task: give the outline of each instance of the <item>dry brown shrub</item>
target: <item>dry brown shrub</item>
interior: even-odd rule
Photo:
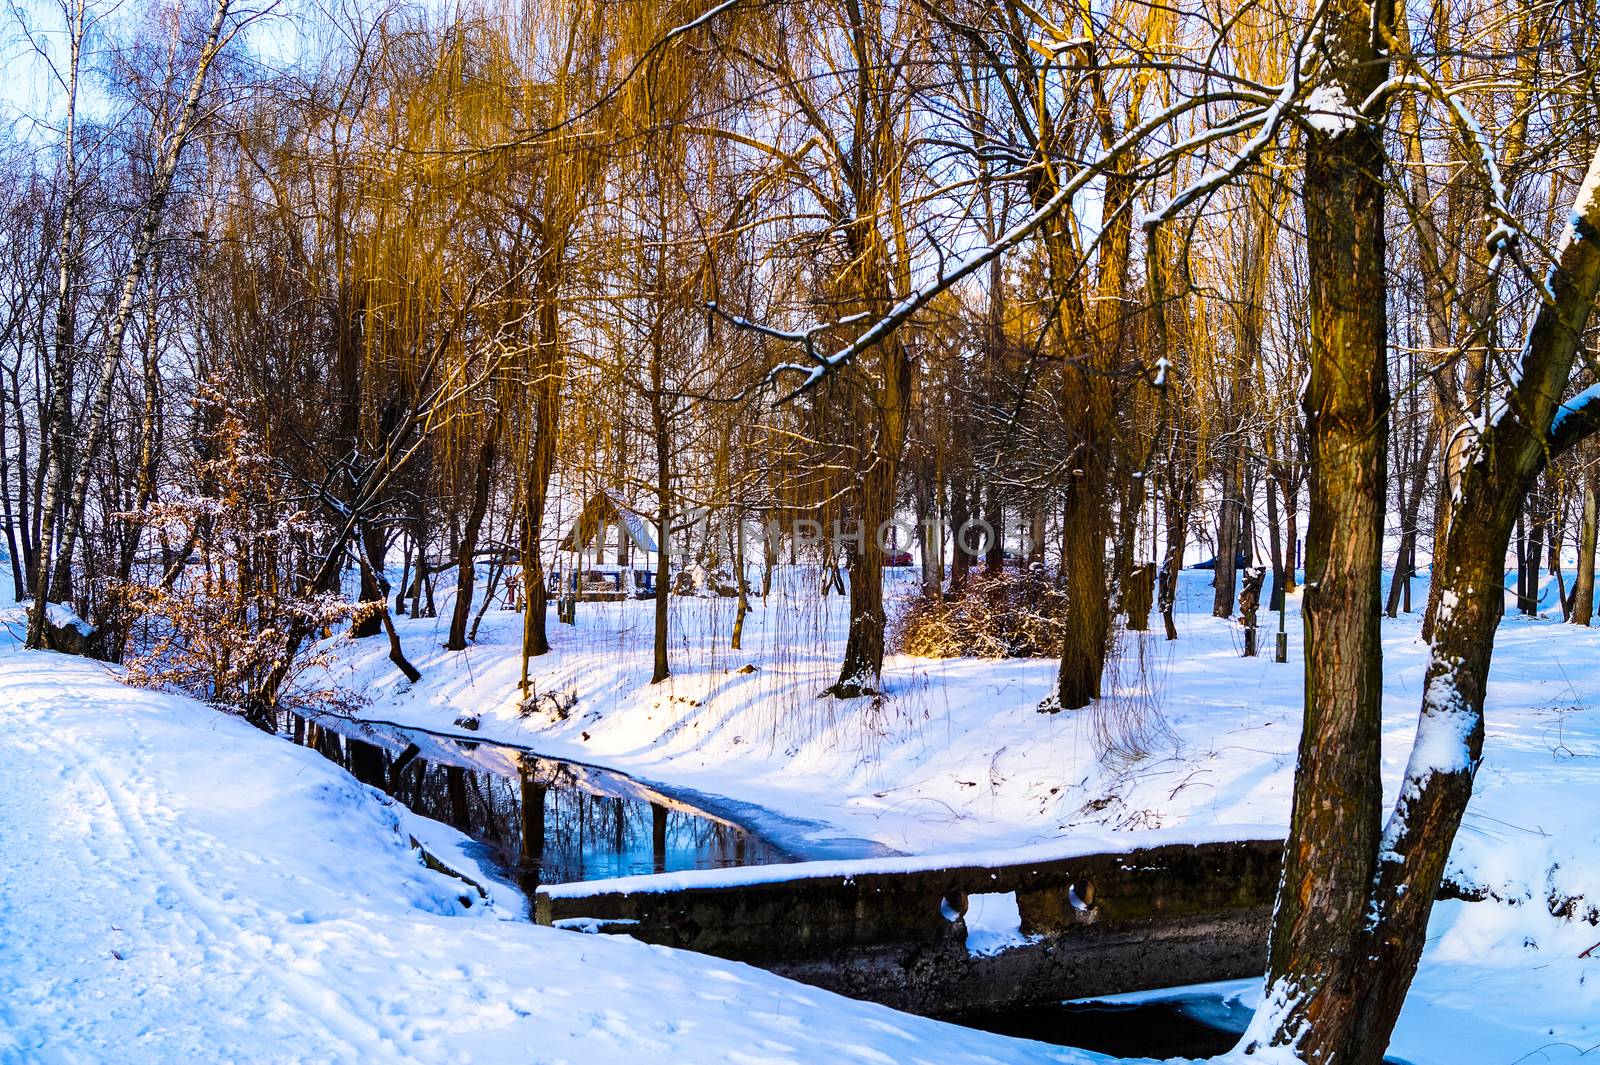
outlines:
[[[972,657],[989,658],[1053,657],[1059,654],[1063,635],[1060,619],[1065,599],[1041,572],[1031,570],[1025,572],[1005,571],[994,575],[971,575],[960,592],[939,598],[917,597],[906,602],[893,620],[890,634],[893,648],[901,653],[928,658]]]
[[[186,560],[154,580],[128,582],[111,591],[134,622],[134,637],[123,661],[131,684],[177,690],[266,726],[280,710],[347,710],[359,705],[360,697],[326,680],[326,667],[333,663],[333,639],[311,642],[289,639],[294,628],[328,634],[359,619],[373,604],[356,604],[338,594],[295,595],[298,545],[324,531],[291,499],[285,496],[267,469],[264,451],[223,395],[205,389],[216,420],[189,457],[189,490],[174,490],[147,512],[150,522],[164,532],[167,542],[192,544]]]

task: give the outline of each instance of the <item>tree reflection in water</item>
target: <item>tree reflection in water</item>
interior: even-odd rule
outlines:
[[[529,891],[538,884],[600,879],[633,874],[786,862],[792,858],[743,828],[688,806],[618,775],[483,742],[414,736],[401,730],[370,730],[352,722],[313,723],[292,721],[293,738],[315,748],[365,782],[381,788],[419,814],[453,825],[482,842],[495,865]],[[424,758],[417,744],[425,742],[434,759]],[[463,765],[444,760],[459,752]]]

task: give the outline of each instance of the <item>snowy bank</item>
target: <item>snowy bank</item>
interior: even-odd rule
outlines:
[[[534,927],[522,918],[523,901],[485,878],[491,899],[463,907],[463,881],[428,870],[409,843],[417,828],[458,862],[471,862],[461,838],[442,826],[426,826],[319,757],[182,698],[126,688],[96,664],[52,654],[5,651],[0,660],[0,1062],[572,1062],[1086,1062],[1093,1056],[972,1031],[829,995],[745,966],[611,938]]]

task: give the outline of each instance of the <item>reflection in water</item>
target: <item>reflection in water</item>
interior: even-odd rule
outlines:
[[[365,782],[383,789],[420,815],[451,824],[484,843],[493,862],[530,892],[537,884],[590,880],[643,873],[787,862],[793,857],[743,829],[621,775],[480,741],[459,740],[394,728],[372,729],[347,721],[293,720],[294,740],[315,748]]]

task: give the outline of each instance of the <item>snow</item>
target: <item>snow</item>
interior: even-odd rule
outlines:
[[[1600,383],[1582,390],[1559,405],[1553,418],[1550,429],[1551,435],[1559,435],[1566,420],[1579,416],[1588,408],[1600,401]]]
[[[1582,240],[1586,228],[1592,232],[1595,228],[1600,228],[1600,149],[1591,158],[1582,182],[1574,198],[1567,222],[1558,239],[1555,248],[1555,256],[1558,261],[1569,246]]]
[[[1341,86],[1333,83],[1317,87],[1305,102],[1305,119],[1309,125],[1321,132],[1336,137],[1357,127],[1362,118],[1349,106]]]
[[[58,629],[74,628],[82,635],[87,636],[92,634],[93,626],[83,619],[67,604],[51,602],[45,605],[46,618],[50,625]]]
[[[965,944],[969,953],[976,955],[992,954],[1029,942],[1032,937],[1022,934],[1020,911],[1015,892],[973,894],[968,897],[968,909],[963,919],[967,930]]]
[[[725,1062],[1090,1062],[1093,1055],[972,1031],[841,998],[742,965],[605,936],[536,927],[522,918],[522,899],[471,866],[470,845],[445,826],[429,826],[313,754],[182,698],[126,688],[94,663],[41,652],[0,651],[0,1033],[0,1062],[81,1061],[153,1062]],[[419,827],[486,885],[490,899],[463,907],[464,882],[426,869],[408,841]]]
[[[1453,672],[1445,672],[1429,680],[1424,698],[1425,708],[1419,719],[1417,733],[1408,764],[1407,778],[1420,780],[1433,773],[1471,772],[1474,768],[1468,743],[1477,723],[1477,715],[1461,697],[1456,687]]]
[[[584,897],[604,893],[654,893],[695,888],[722,888],[808,879],[838,879],[846,881],[865,875],[907,873],[972,866],[996,866],[1048,862],[1089,855],[1129,853],[1138,849],[1179,844],[1199,844],[1237,840],[1282,839],[1282,832],[1274,825],[1203,825],[1167,830],[1155,829],[1133,832],[1075,831],[1072,835],[1051,842],[1022,847],[865,859],[814,861],[784,865],[689,870],[540,886],[550,897]]]
[[[1148,843],[1228,837],[1281,838],[1286,831],[1303,695],[1298,594],[1289,599],[1290,664],[1242,658],[1238,623],[1210,617],[1210,573],[1186,571],[1180,577],[1177,642],[1127,633],[1106,699],[1086,712],[1039,714],[1054,681],[1053,661],[886,659],[883,700],[818,698],[835,677],[844,634],[844,601],[807,599],[811,575],[780,568],[778,593],[753,603],[739,653],[727,648],[734,604],[730,600],[672,598],[672,679],[649,686],[652,602],[580,605],[577,626],[550,625],[555,652],[533,662],[537,690],[571,692],[578,699],[568,719],[517,713],[518,615],[486,613],[478,644],[461,653],[441,650],[448,618],[401,620],[400,632],[425,678],[409,688],[395,674],[382,639],[354,645],[342,679],[372,699],[364,714],[449,731],[458,713],[479,714],[478,741],[501,739],[631,773],[654,787],[716,795],[737,803],[775,843],[801,847],[840,837],[871,841],[902,855],[838,867],[839,876],[884,862],[915,867],[1036,848],[1041,856]],[[1439,907],[1452,921],[1431,943],[1393,1053],[1415,1065],[1511,1060],[1554,1039],[1589,1047],[1600,1042],[1594,961],[1575,958],[1600,935],[1587,921],[1600,881],[1600,839],[1592,829],[1600,766],[1600,631],[1511,615],[1500,628],[1490,679],[1484,751],[1473,798],[1447,870],[1454,883],[1502,901]],[[1392,803],[1411,755],[1429,657],[1414,613],[1384,623],[1383,776]],[[1509,1053],[1482,1059],[1432,1051],[1438,1033],[1413,1017],[1432,1017]],[[815,866],[668,875],[675,884],[815,874]],[[916,587],[917,572],[907,568],[889,574],[891,592]],[[1469,939],[1480,957],[1459,950],[1448,964],[1431,959]],[[1497,994],[1463,999],[1474,974]],[[1541,592],[1541,609],[1555,610],[1554,582]],[[1551,899],[1575,918],[1550,917]],[[1426,602],[1426,582],[1418,580],[1413,600]]]
[[[837,998],[750,968],[601,935],[528,925],[520,896],[475,863],[476,846],[451,829],[416,818],[315,755],[178,697],[124,688],[103,666],[59,656],[0,648],[0,1063],[93,1060],[656,1062],[660,1061],[1089,1061],[1093,1056],[972,1032]],[[727,648],[734,603],[718,599],[672,599],[674,678],[648,685],[652,603],[580,604],[577,627],[551,624],[555,652],[534,662],[537,690],[575,695],[569,716],[518,713],[518,615],[492,609],[468,651],[441,650],[447,618],[400,620],[400,636],[425,677],[408,686],[391,667],[383,637],[344,647],[334,676],[368,698],[367,715],[625,771],[668,794],[715,796],[724,815],[788,842],[819,848],[850,837],[902,855],[844,863],[851,870],[1246,836],[1282,836],[1287,821],[1302,694],[1298,597],[1289,598],[1290,665],[1239,657],[1239,625],[1209,616],[1210,573],[1181,575],[1178,641],[1127,635],[1104,700],[1090,711],[1045,715],[1035,709],[1053,685],[1053,662],[887,659],[882,700],[818,698],[837,670],[845,604],[807,602],[804,571],[780,571],[783,594],[753,605],[740,653]],[[1600,781],[1600,631],[1510,615],[1501,626],[1490,678],[1483,763],[1447,875],[1484,902],[1441,902],[1391,1053],[1413,1065],[1575,1060],[1600,1041],[1600,960],[1578,956],[1600,938],[1600,839],[1593,826]],[[1429,657],[1413,614],[1384,623],[1383,784],[1392,800],[1411,756]],[[997,893],[969,899],[968,950],[995,950],[1021,936],[1013,898]],[[797,865],[780,871],[672,874],[682,880],[808,874]],[[485,889],[425,868],[410,839]],[[1228,1000],[1253,1007],[1263,991],[1258,980],[1229,984]],[[891,587],[914,587],[915,570],[896,570]],[[452,724],[464,712],[480,720],[472,733]]]

